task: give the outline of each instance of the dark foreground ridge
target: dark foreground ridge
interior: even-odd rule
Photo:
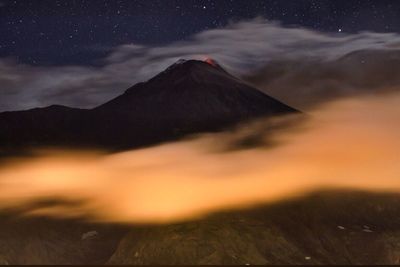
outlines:
[[[162,72],[146,82],[136,84],[130,88],[123,94],[104,104],[92,109],[78,109],[55,105],[43,108],[37,108],[25,111],[7,112],[0,113],[0,147],[11,150],[41,146],[96,147],[114,150],[132,148],[175,139],[187,134],[219,130],[243,121],[264,116],[270,116],[297,111],[292,108],[265,94],[226,72],[223,68],[214,61],[208,59],[207,61],[187,60],[181,60],[172,65]]]
[[[226,264],[230,265],[283,264],[314,264],[363,265],[400,264],[399,244],[400,240],[399,194],[374,194],[348,191],[350,192],[321,192],[297,199],[255,209],[215,214],[199,220],[165,225],[127,225],[86,223],[78,220],[58,220],[47,218],[31,218],[0,214],[0,264],[85,264],[98,265],[105,264],[120,265],[124,264],[139,265],[187,265]]]

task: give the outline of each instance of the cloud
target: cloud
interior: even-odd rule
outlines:
[[[400,90],[400,50],[361,50],[350,53],[338,59],[329,61],[323,60],[308,59],[290,60],[278,60],[269,62],[261,69],[243,78],[267,93],[285,102],[290,105],[300,109],[310,109],[317,105],[342,97],[356,96],[361,94],[368,95],[375,95]]]
[[[243,139],[250,133],[259,132],[259,139],[270,139],[270,135],[264,132],[265,121],[245,126],[237,131],[204,135],[188,140],[114,154],[106,154],[84,151],[53,151],[30,158],[9,160],[0,164],[0,209],[16,209],[31,215],[49,215],[57,217],[87,217],[100,222],[149,223],[172,222],[194,218],[222,210],[240,208],[283,200],[321,189],[354,189],[378,192],[400,192],[399,140],[400,94],[380,97],[366,97],[336,102],[315,110],[309,120],[304,120],[298,127],[283,129],[274,137],[281,145],[271,147],[267,144],[231,150],[224,149]]]
[[[292,77],[301,77],[301,65],[307,70],[308,78],[315,78],[310,73],[329,70],[332,63],[347,79],[355,72],[361,81],[365,68],[353,69],[361,64],[338,64],[338,60],[348,54],[359,50],[368,51],[373,55],[377,50],[396,52],[400,49],[400,35],[393,33],[383,33],[363,32],[355,34],[328,34],[297,27],[284,27],[276,22],[269,22],[259,17],[253,20],[229,24],[224,28],[208,30],[195,35],[187,41],[176,42],[160,47],[129,44],[115,47],[109,55],[101,61],[101,67],[75,66],[42,67],[19,64],[9,58],[0,58],[0,111],[24,109],[55,104],[86,108],[98,105],[118,95],[135,83],[147,80],[180,58],[202,59],[206,55],[215,58],[229,71],[236,75],[247,77],[266,92],[290,102],[291,92],[305,92],[301,96],[307,96],[312,93],[324,94],[341,86],[340,80],[336,79],[337,85],[329,79],[319,79],[318,91],[315,87],[307,88],[307,81],[296,88],[298,80]],[[393,66],[398,66],[399,58],[391,59],[390,71],[395,73],[387,83],[391,85],[398,85],[398,80],[394,76],[399,76]],[[373,73],[376,68],[382,75],[387,67],[380,64],[371,64],[367,73]],[[275,80],[270,77],[262,80],[267,65],[267,74],[276,71],[285,72]],[[363,89],[356,83],[352,83],[347,81],[341,91]],[[322,73],[315,76],[326,75]]]

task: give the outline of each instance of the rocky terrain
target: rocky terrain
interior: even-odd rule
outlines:
[[[229,211],[210,215],[202,219],[165,225],[125,225],[90,223],[79,220],[59,220],[47,218],[28,218],[19,216],[15,213],[3,214],[0,223],[0,260],[2,264],[243,264],[400,264],[400,196],[396,194],[376,194],[361,192],[324,191],[299,198],[273,204],[240,211]]]

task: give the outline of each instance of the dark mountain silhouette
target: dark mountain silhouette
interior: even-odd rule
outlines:
[[[75,109],[57,105],[23,111],[0,113],[0,146],[5,149],[26,148],[38,146],[84,146],[114,149],[123,149],[152,144],[181,137],[187,134],[219,130],[242,121],[259,117],[282,114],[297,111],[292,108],[268,96],[228,73],[215,62],[209,58],[207,61],[187,60],[181,60],[172,65],[162,72],[146,82],[136,84],[121,95],[104,104],[92,109]]]
[[[71,219],[21,216],[18,210],[14,211],[0,210],[0,264],[94,264],[177,264],[181,265],[208,264],[252,265],[257,264],[355,264],[400,264],[400,202],[398,194],[377,194],[349,191],[322,191],[305,196],[250,209],[220,212],[190,221],[159,225],[130,225],[93,223],[81,218]],[[0,113],[0,149],[44,145],[89,145],[118,149],[139,146],[179,137],[190,133],[219,130],[242,121],[263,116],[284,114],[295,110],[262,93],[227,73],[215,62],[208,60],[208,63],[197,61],[180,61],[147,82],[138,84],[129,89],[122,95],[94,109],[86,110],[57,106],[14,112]],[[57,199],[39,202],[31,208],[52,207]]]
[[[66,219],[62,220],[42,217],[29,217],[0,213],[0,264],[21,265],[25,264],[52,265],[99,265],[103,264],[120,265],[223,265],[290,265],[319,265],[398,265],[400,261],[399,242],[400,244],[399,194],[377,194],[349,191],[323,191],[294,199],[246,210],[216,213],[200,219],[184,222],[161,225],[130,225],[91,223],[80,220]],[[98,233],[88,238],[88,233]]]

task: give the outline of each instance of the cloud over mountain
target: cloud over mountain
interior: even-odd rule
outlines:
[[[383,33],[363,32],[355,34],[327,34],[306,29],[285,27],[276,22],[271,22],[260,18],[254,20],[232,23],[223,28],[204,31],[185,41],[175,42],[163,47],[128,44],[115,47],[109,55],[96,66],[34,66],[19,64],[12,58],[0,58],[0,111],[24,109],[55,104],[59,104],[77,107],[92,107],[119,94],[134,83],[146,80],[180,58],[202,59],[205,55],[215,58],[231,72],[245,77],[266,92],[298,107],[306,107],[327,99],[323,95],[334,97],[356,92],[374,92],[384,86],[392,91],[399,84],[400,64],[400,35],[393,33]],[[379,52],[379,61],[374,55]],[[303,100],[299,101],[299,95]]]

